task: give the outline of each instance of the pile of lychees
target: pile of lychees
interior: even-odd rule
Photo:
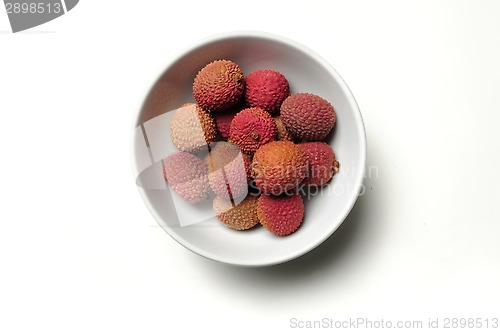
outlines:
[[[256,70],[245,77],[238,64],[228,60],[217,60],[208,64],[199,71],[194,80],[193,93],[196,103],[188,103],[175,110],[170,125],[170,134],[173,144],[181,151],[169,155],[163,162],[164,175],[167,182],[179,196],[188,202],[194,204],[213,196],[213,210],[222,223],[235,230],[247,230],[260,223],[273,234],[281,236],[289,235],[298,229],[304,217],[304,207],[301,188],[319,187],[329,182],[339,168],[333,149],[323,141],[335,125],[336,115],[334,108],[328,101],[316,95],[308,93],[290,93],[289,83],[283,74],[273,70]]]

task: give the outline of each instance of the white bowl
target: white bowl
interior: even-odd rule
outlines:
[[[310,251],[327,239],[342,223],[352,208],[362,187],[366,155],[366,140],[362,118],[354,98],[346,84],[339,75],[326,61],[309,49],[291,40],[279,36],[256,32],[235,32],[218,35],[204,40],[188,48],[166,64],[148,89],[137,115],[134,130],[132,146],[133,166],[141,196],[156,220],[170,236],[188,249],[207,258],[231,264],[247,266],[263,266],[277,264],[291,260]],[[340,163],[340,171],[319,194],[305,201],[305,215],[303,223],[294,234],[284,237],[277,237],[261,227],[246,231],[234,231],[221,224],[213,214],[210,201],[192,206],[184,202],[165,184],[160,161],[175,150],[169,139],[169,121],[173,111],[182,104],[193,100],[192,83],[197,72],[208,63],[218,59],[228,59],[236,62],[246,74],[258,69],[274,69],[284,74],[290,82],[291,92],[308,92],[316,94],[331,102],[337,113],[337,124],[326,140],[333,148]]]

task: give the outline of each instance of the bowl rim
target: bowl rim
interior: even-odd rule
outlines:
[[[329,231],[321,235],[316,241],[307,244],[299,250],[278,259],[255,262],[249,262],[225,259],[194,246],[183,238],[170,230],[167,226],[163,225],[163,219],[157,214],[155,209],[142,191],[137,187],[141,197],[155,220],[170,237],[187,249],[196,254],[214,261],[230,265],[249,267],[260,267],[271,266],[286,263],[304,255],[313,250],[323,243],[342,225],[357,201],[362,187],[365,173],[367,148],[365,125],[358,104],[352,92],[340,74],[322,57],[305,45],[283,36],[268,32],[247,30],[238,30],[211,35],[187,46],[164,63],[161,68],[145,88],[135,112],[131,132],[131,159],[133,174],[137,174],[135,159],[136,159],[134,134],[147,96],[156,83],[171,66],[196,49],[221,40],[239,38],[255,38],[268,40],[289,45],[307,54],[329,71],[330,75],[336,79],[347,98],[348,104],[353,110],[355,122],[359,129],[360,154],[362,171],[358,173],[354,181],[353,191],[358,193],[352,197],[350,203],[345,206],[337,223],[333,224]]]

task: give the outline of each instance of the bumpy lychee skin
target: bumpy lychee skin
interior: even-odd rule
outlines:
[[[194,97],[198,104],[205,109],[215,112],[227,109],[233,106],[242,98],[244,90],[244,76],[242,71],[236,63],[228,60],[218,60],[208,64],[200,70],[194,80],[193,87],[193,91]]]
[[[214,118],[216,125],[217,130],[221,139],[225,140],[229,139],[230,131],[230,125],[233,119],[237,112],[233,111],[221,111],[223,112],[214,113]]]
[[[247,108],[236,114],[231,123],[230,130],[230,141],[238,145],[242,151],[248,154],[252,154],[260,147],[276,139],[277,132],[277,128],[273,118],[266,112],[259,108]]]
[[[289,95],[289,83],[283,74],[273,70],[258,70],[249,74],[245,79],[245,100],[248,105],[252,107],[258,107],[272,114],[278,111],[282,103]]]
[[[250,180],[250,168],[251,160],[246,154],[242,153],[238,146],[228,142],[220,141],[212,149],[205,159],[209,169],[208,179],[211,189],[219,196],[227,200],[237,198],[248,194],[248,184]]]
[[[259,221],[257,214],[257,196],[252,195],[248,195],[244,200],[234,206],[232,202],[218,196],[213,200],[213,209],[218,219],[229,228],[237,230],[244,230],[249,229],[257,225]]]
[[[267,144],[258,149],[254,156],[252,163],[252,174],[256,186],[265,194],[279,195],[292,190],[296,187],[306,178],[308,171],[308,159],[306,153],[294,143],[289,141],[276,141]]]
[[[279,236],[284,236],[289,235],[296,231],[303,221],[304,213],[304,206],[302,197],[296,193],[292,195],[271,196],[263,195],[260,196],[257,202],[257,212],[260,223],[268,230],[272,233]]]
[[[282,121],[280,116],[276,116],[278,117],[274,117],[275,122],[277,127],[277,140],[286,141],[293,141],[293,137],[292,136],[288,131]]]
[[[297,93],[289,96],[281,105],[281,118],[288,131],[297,139],[305,141],[316,141],[324,139],[333,128],[336,120],[336,114],[333,106],[326,100],[316,95],[308,93]]]
[[[215,141],[216,137],[216,129],[214,120],[209,113],[197,105],[192,103],[188,103],[175,110],[170,123],[170,134],[172,142],[179,150],[187,152],[193,152],[205,149],[208,149],[207,143]]]
[[[206,163],[198,157],[186,152],[177,152],[170,155],[163,160],[163,170],[164,176],[168,183],[177,194],[183,199],[189,203],[194,204],[202,201],[208,197],[210,190],[208,179],[208,169]]]
[[[244,103],[239,103],[231,108],[220,112],[216,112],[212,114],[214,118],[216,126],[219,136],[222,140],[228,140],[230,135],[230,125],[233,119],[237,113],[246,108]]]
[[[299,144],[299,147],[308,155],[309,169],[308,175],[303,184],[311,186],[321,186],[330,181],[335,173],[339,171],[339,163],[335,158],[334,150],[327,144],[323,142],[308,142]]]

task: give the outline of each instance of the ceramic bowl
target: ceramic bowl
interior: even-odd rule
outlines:
[[[312,250],[328,238],[343,222],[355,203],[362,187],[366,155],[366,139],[361,115],[353,95],[344,81],[328,62],[303,45],[284,37],[258,32],[233,32],[210,37],[184,50],[165,65],[150,85],[138,110],[133,128],[132,149],[133,168],[139,192],[156,221],[171,237],[188,249],[204,257],[221,262],[245,266],[262,266],[279,264],[296,258]],[[291,92],[309,92],[323,97],[333,105],[337,114],[337,122],[327,141],[333,148],[340,163],[340,170],[327,185],[316,192],[311,192],[305,199],[305,216],[302,224],[296,232],[286,237],[275,236],[261,226],[247,231],[235,231],[221,224],[213,214],[211,200],[193,205],[186,203],[171,190],[163,179],[162,160],[176,150],[169,138],[169,122],[174,110],[184,103],[194,101],[192,94],[192,82],[198,71],[208,63],[218,59],[228,59],[238,63],[245,75],[257,69],[272,69],[283,73],[290,83]]]

